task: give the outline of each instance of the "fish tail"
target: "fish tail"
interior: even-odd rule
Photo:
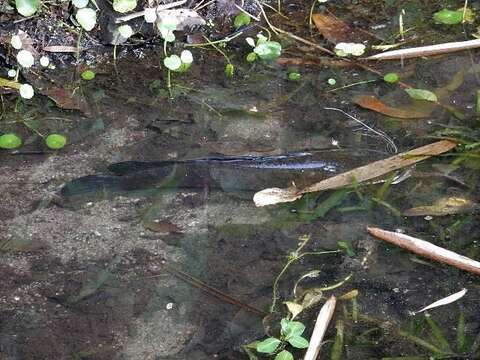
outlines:
[[[82,195],[102,193],[108,193],[122,190],[123,186],[122,178],[116,176],[100,175],[90,175],[75,179],[71,181],[64,185],[60,191],[60,195],[64,197],[70,197]]]

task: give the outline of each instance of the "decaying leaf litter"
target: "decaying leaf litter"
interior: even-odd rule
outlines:
[[[440,55],[445,48],[446,52],[451,50],[468,49],[470,46],[477,46],[475,41],[460,42],[463,38],[458,36],[458,28],[461,27],[464,29],[470,26],[467,21],[463,24],[427,24],[431,26],[431,33],[427,31],[422,33],[418,24],[412,28],[407,27],[409,16],[417,16],[407,9],[396,9],[395,20],[385,17],[390,34],[385,31],[376,31],[371,27],[364,27],[349,20],[348,13],[353,9],[345,4],[313,4],[312,7],[305,7],[305,4],[290,7],[295,10],[292,10],[284,3],[272,4],[253,2],[251,4],[244,4],[247,7],[238,10],[238,7],[242,7],[242,4],[231,4],[232,18],[235,13],[244,11],[253,15],[252,18],[262,19],[269,30],[278,35],[283,46],[283,41],[290,44],[278,59],[278,64],[290,64],[289,57],[294,60],[299,58],[303,50],[305,57],[302,57],[302,61],[293,61],[297,68],[288,70],[288,78],[312,83],[312,79],[307,76],[310,72],[308,65],[318,66],[327,66],[327,71],[331,71],[323,80],[323,85],[317,83],[313,87],[319,96],[327,96],[327,101],[324,106],[311,105],[312,112],[315,108],[318,113],[323,113],[323,107],[331,107],[334,105],[338,108],[363,120],[368,117],[376,117],[377,122],[373,126],[369,120],[367,127],[362,125],[359,128],[365,140],[372,136],[375,140],[373,142],[377,147],[387,148],[379,137],[378,133],[391,137],[401,151],[406,151],[425,144],[435,144],[436,139],[448,139],[437,142],[445,145],[446,154],[437,156],[444,151],[422,154],[426,156],[434,156],[424,163],[416,166],[421,166],[424,173],[440,173],[442,181],[430,183],[421,181],[415,182],[408,175],[415,176],[416,169],[406,169],[406,175],[403,182],[393,185],[396,181],[389,171],[381,171],[372,167],[372,177],[377,178],[380,173],[387,176],[382,179],[373,179],[369,184],[363,184],[364,180],[372,180],[367,174],[371,171],[366,167],[366,176],[357,176],[354,171],[342,185],[349,185],[349,188],[338,190],[333,193],[315,195],[298,201],[291,208],[299,217],[292,223],[306,221],[305,229],[298,229],[297,231],[313,232],[318,239],[322,233],[321,231],[314,232],[313,227],[318,227],[324,221],[320,219],[325,218],[328,221],[338,221],[349,214],[360,211],[374,216],[368,220],[366,225],[380,225],[378,214],[385,212],[388,221],[384,225],[393,230],[395,227],[405,228],[408,234],[414,232],[426,233],[432,241],[446,248],[456,248],[457,252],[462,253],[466,250],[471,253],[473,258],[479,253],[475,250],[474,239],[468,231],[469,228],[473,228],[476,221],[474,204],[476,203],[475,190],[477,185],[475,171],[478,171],[477,161],[478,137],[476,130],[474,86],[471,78],[476,76],[475,53],[468,53],[466,58],[458,57],[465,65],[456,72],[445,72],[445,77],[439,77],[437,83],[431,83],[427,77],[423,78],[421,71],[415,68],[426,69],[428,66],[441,66],[442,61],[455,60],[457,55],[446,55],[451,58],[403,60],[413,56]],[[45,80],[54,79],[56,75],[22,69],[22,75],[36,90],[52,98],[60,108],[82,111],[85,117],[90,117],[92,109],[86,105],[92,100],[85,96],[85,91],[75,91],[79,83],[57,80],[53,87],[45,85]],[[354,346],[354,343],[349,344],[353,331],[358,331],[351,322],[353,320],[357,322],[360,317],[366,326],[380,323],[383,320],[367,318],[369,316],[359,313],[358,300],[365,307],[364,299],[362,297],[369,298],[369,289],[361,286],[361,283],[354,280],[347,280],[338,290],[339,295],[352,288],[359,287],[363,289],[350,300],[351,311],[344,312],[344,318],[336,320],[337,336],[331,349],[331,358],[341,358],[341,357],[356,358],[348,354],[342,355],[346,349],[343,345]],[[438,327],[431,318],[426,318],[426,326],[431,328],[433,334],[433,341],[424,340],[419,332],[405,332],[404,330],[392,331],[412,346],[416,344],[429,354],[441,354],[443,357],[451,354],[469,353],[470,355],[479,350],[474,344],[469,348],[466,340],[465,325],[460,326],[462,317],[465,321],[463,312],[458,312],[459,333],[457,334],[457,343],[455,349],[453,345],[449,346],[445,336],[438,333]],[[367,45],[401,45],[403,41],[408,47],[415,42],[434,43],[427,39],[439,31],[451,37],[445,46],[439,45],[434,48],[411,49],[402,53],[386,54],[385,58],[392,58],[392,56],[400,56],[400,62],[395,65],[366,62],[351,57],[336,58],[333,54],[346,55],[351,51],[353,55],[365,56],[359,52],[363,51],[363,41],[367,41]],[[84,73],[89,68],[82,64],[82,53],[91,51],[91,44],[94,44],[96,40],[117,45],[126,42],[111,28],[112,18],[114,23],[119,16],[116,13],[105,11],[107,13],[106,19],[99,21],[99,29],[102,29],[100,34],[88,35],[76,39],[74,35],[69,45],[64,48],[47,47],[48,50],[61,50],[65,54],[65,50],[77,49],[76,55],[80,61],[77,74],[82,74],[82,79],[86,80]],[[160,109],[169,103],[167,98],[179,96],[178,92],[175,92],[176,86],[182,90],[182,78],[173,78],[173,82],[170,79],[170,71],[174,72],[182,64],[190,64],[185,62],[178,56],[178,59],[169,54],[168,59],[164,64],[168,68],[167,86],[161,86],[169,92],[158,93],[161,105],[149,99],[136,98],[130,94],[118,94],[125,95],[123,100],[134,106],[148,106],[149,109]],[[246,110],[260,113],[269,118],[279,114],[275,106],[295,107],[295,104],[305,107],[295,92],[302,93],[302,83],[296,83],[301,86],[295,89],[293,82],[290,87],[292,93],[278,97],[274,106],[258,103],[256,105],[241,109],[242,104],[234,110]],[[62,123],[71,123],[71,119],[63,119],[56,124],[54,120],[51,128],[41,129],[43,123],[33,120],[13,120],[7,116],[5,118],[9,126],[23,126],[22,136],[40,137],[45,136],[55,128],[62,128]],[[280,348],[274,348],[272,354],[289,358],[291,350],[288,346],[301,348],[301,341],[297,339],[300,335],[290,331],[298,325],[292,323],[283,322],[285,326],[280,334],[286,338],[279,339]],[[176,229],[173,232],[167,231],[171,236],[184,236],[184,232],[189,233],[187,222],[179,223],[181,216],[176,217],[167,212],[162,212],[160,206],[160,213],[150,212],[154,223],[168,223],[170,229]],[[196,96],[201,105],[218,116],[225,116],[231,113],[231,109],[215,103],[211,105],[207,97],[188,92],[180,96],[191,95],[193,99]],[[278,45],[273,44],[266,46],[255,39],[253,44],[254,51],[258,56],[266,56],[266,58],[278,52]],[[219,38],[227,38],[227,51],[232,36],[231,44],[239,44],[247,34],[240,34],[227,25],[224,28],[227,29]],[[379,249],[367,250],[367,247],[364,248],[364,259],[358,259],[366,268],[374,266],[370,263],[373,256],[379,256]],[[414,213],[421,213],[424,218],[417,224],[398,215],[405,209],[405,214],[411,213],[412,209],[416,209]],[[308,322],[320,308],[312,307],[309,314],[300,316],[300,320],[308,326],[305,334],[312,332],[313,326]],[[277,226],[284,226],[292,221],[292,214],[282,219],[282,209],[273,208],[269,212],[278,213]],[[171,131],[168,126],[154,124],[153,128],[161,129],[161,131],[170,130],[166,135],[177,134],[171,141],[180,143],[174,149],[182,149],[181,140],[178,141],[178,129],[176,133]],[[241,72],[233,76],[242,76],[247,73],[243,65],[236,64],[228,51],[225,52],[227,64],[236,65]],[[203,79],[195,73],[195,61],[191,70],[192,84],[198,91]],[[26,146],[30,146],[30,148],[23,149],[26,155],[29,152],[45,153],[45,150],[38,150],[38,147],[42,145],[28,140]],[[161,35],[165,41],[171,36],[171,31],[178,31],[176,24],[175,29],[169,29],[168,26],[158,26],[160,32],[165,32]],[[458,17],[461,6],[464,6],[462,14],[466,14],[468,2],[458,4],[457,13],[447,15],[450,23],[452,18]],[[207,40],[200,38],[205,47],[211,48],[212,51],[223,51],[222,49],[213,50],[213,46],[209,44],[217,39],[211,39],[212,34],[207,32]],[[288,289],[293,283],[290,284],[285,280],[282,285],[282,300],[289,300]],[[399,72],[400,81],[396,85],[386,81],[393,77],[386,76],[393,71]],[[307,30],[309,23],[320,28],[318,29],[326,41],[313,32],[310,35]],[[7,82],[4,83],[11,94],[6,96],[16,96],[12,91],[20,88],[19,81],[14,86]],[[447,198],[462,199],[461,204],[457,200],[453,206],[454,210],[452,210],[452,202],[436,202],[435,195],[437,199]],[[121,61],[121,47],[115,47],[113,51],[114,62]],[[430,284],[441,281],[429,267],[428,270],[419,270],[423,272],[430,271]],[[134,31],[139,31],[139,34],[147,39],[153,35],[149,31],[138,30],[137,24],[132,27]],[[445,287],[442,295],[437,296],[437,299],[457,291],[458,288]],[[434,9],[427,8],[418,12],[427,15],[429,19],[435,11],[442,9],[434,8]],[[419,159],[410,158],[408,155],[402,158],[399,154],[396,157],[405,163],[410,164]],[[349,77],[362,69],[367,71],[362,73],[363,81],[352,80],[354,77]],[[317,239],[310,252],[315,253],[322,249],[322,244]],[[343,138],[339,141],[334,137],[331,141],[333,146],[344,146],[349,142],[344,142]],[[452,239],[458,239],[463,233],[471,240],[465,239],[462,243],[453,244]],[[405,192],[408,204],[402,203],[401,197],[394,195],[398,191]],[[299,144],[290,143],[286,150],[302,150],[308,147],[299,148]],[[353,104],[364,105],[368,99],[368,106],[364,107],[374,112],[363,112]],[[294,270],[289,276],[290,278],[302,278],[301,270]],[[94,132],[84,130],[93,135],[95,131],[101,131],[101,127],[96,126],[103,123],[98,122],[90,127]],[[357,228],[357,235],[366,237],[366,226]],[[103,281],[96,287],[94,285],[92,295],[96,296],[99,290],[106,283]],[[466,186],[461,189],[463,195],[455,197],[459,189],[454,184],[464,183]],[[138,21],[137,17],[128,18],[128,15],[122,15],[122,23],[126,21]],[[339,75],[337,65],[347,69],[346,76]],[[201,205],[206,200],[200,196],[191,203]],[[124,160],[132,160],[132,153],[129,154],[127,150],[122,156]],[[404,263],[396,264],[396,271],[405,271]],[[443,211],[427,206],[433,203],[444,207]],[[240,153],[250,152],[249,143],[243,149],[240,147]],[[465,94],[468,88],[471,94],[460,100],[458,94]],[[223,131],[231,137],[233,135],[225,129],[217,127],[215,131]],[[349,249],[355,258],[355,251],[363,251],[361,246],[356,249]],[[117,160],[107,155],[103,161],[111,162]],[[468,319],[470,326],[477,323],[474,317]],[[332,278],[323,278],[321,281],[332,284]],[[279,310],[282,316],[288,316],[287,309]],[[96,109],[92,110],[98,112],[98,107],[105,106],[99,102],[95,104]],[[472,280],[462,278],[464,283],[472,285]],[[238,301],[250,304],[251,299],[241,299]],[[329,86],[336,86],[332,95],[326,95],[332,89]],[[433,16],[435,22],[441,20],[441,15]],[[214,271],[209,281],[217,281]],[[112,147],[108,149],[113,152],[116,151],[116,145],[112,143]],[[6,248],[15,249],[15,245],[4,244]],[[321,293],[313,296],[323,302]],[[432,189],[432,198],[428,199],[429,187]],[[108,74],[108,70],[95,71],[102,76],[102,72]],[[310,188],[316,192],[320,189],[317,185]],[[8,48],[10,39],[8,38],[3,42]],[[308,351],[308,353],[318,353],[318,348]],[[405,128],[405,134],[401,135],[398,129]],[[409,123],[401,123],[399,119],[408,119]],[[376,113],[382,114],[394,119],[386,119]],[[428,305],[427,303],[417,304],[417,308]],[[359,38],[348,37],[349,34],[359,35]],[[295,231],[288,237],[295,240]],[[421,279],[417,285],[424,290]],[[346,257],[342,265],[345,266],[349,263]],[[223,66],[217,66],[220,73],[223,72]],[[182,358],[182,353],[175,353],[177,358]],[[62,179],[67,181],[72,178],[68,175]],[[107,69],[100,61],[98,67]],[[282,15],[290,18],[290,22],[283,19]],[[321,27],[330,24],[328,31]],[[445,218],[436,220],[436,216],[442,215]],[[88,83],[81,86],[88,91]],[[108,271],[116,271],[116,267],[108,268]],[[75,140],[68,146],[76,147]],[[396,37],[385,37],[385,33],[390,36],[395,33]],[[188,152],[179,152],[188,158]],[[280,143],[273,143],[274,148],[284,140],[279,140]],[[147,160],[155,159],[155,153],[152,158],[141,158]],[[92,172],[92,169],[86,169],[88,171],[81,176]],[[275,277],[272,273],[270,287]],[[65,87],[65,84],[72,84],[72,88]],[[258,214],[259,209],[249,210]],[[308,287],[301,293],[308,294]],[[403,253],[397,253],[395,256],[402,257]],[[255,356],[255,351],[246,353]],[[289,76],[297,72],[300,76]],[[397,352],[397,354],[407,355],[405,352]],[[255,35],[258,29],[255,28],[252,35]],[[190,49],[196,49],[195,42]],[[260,347],[260,349],[270,350],[270,348]],[[263,65],[255,64],[257,69]],[[281,124],[273,122],[274,127]],[[404,135],[408,141],[401,140]],[[463,301],[467,302],[469,293]],[[453,183],[452,178],[460,181]],[[211,289],[218,289],[219,286],[211,287]],[[241,63],[241,57],[235,59]],[[352,132],[351,128],[346,128],[348,132]],[[354,146],[359,146],[359,143],[352,143]],[[389,157],[388,150],[384,158]],[[142,10],[144,17],[147,10]],[[196,25],[203,25],[199,20]],[[316,265],[316,260],[309,260]],[[386,11],[383,7],[379,13]],[[378,16],[381,19],[386,13]],[[251,31],[251,28],[246,28],[245,31]],[[98,85],[103,84],[100,78]],[[320,52],[328,56],[320,56]],[[80,100],[72,98],[80,96]],[[198,122],[198,118],[194,118],[194,122]],[[463,22],[465,15],[460,17]],[[21,157],[22,149],[18,150]],[[71,55],[61,55],[73,58]],[[254,144],[258,150],[259,144]],[[450,151],[456,145],[456,150]],[[406,286],[416,286],[410,283]],[[258,350],[258,347],[253,347],[253,350]],[[370,56],[370,60],[377,58]],[[232,127],[233,131],[239,127]],[[201,157],[206,154],[200,152]],[[469,204],[462,208],[462,204]],[[345,332],[349,334],[345,339]],[[161,349],[154,350],[161,353]],[[382,83],[385,77],[386,84]],[[217,149],[220,145],[214,144]],[[191,159],[199,156],[190,156]],[[340,247],[340,238],[337,245]],[[286,248],[295,248],[291,245]],[[392,355],[393,353],[386,354],[384,356]],[[28,21],[26,22],[28,34]],[[100,9],[104,4],[99,4]],[[449,26],[457,26],[457,29]],[[336,82],[335,85],[327,85]],[[434,122],[435,126],[429,126]],[[19,154],[13,151],[11,154]],[[225,184],[225,178],[221,178]],[[399,205],[402,209],[396,209]],[[61,297],[57,299],[61,303]],[[379,315],[370,312],[371,315]],[[297,356],[303,356],[298,352]],[[228,145],[220,148],[225,149]],[[206,138],[208,144],[210,139]],[[241,142],[245,140],[240,137]],[[419,34],[423,35],[418,39]],[[286,115],[288,112],[283,109]],[[59,46],[55,44],[49,46]],[[470,84],[465,88],[465,84]],[[307,97],[302,100],[307,101]],[[262,149],[261,151],[271,151]],[[429,167],[435,165],[436,168]],[[472,334],[475,330],[470,330]],[[398,344],[403,342],[398,340]],[[356,27],[355,31],[351,28]],[[378,220],[373,224],[372,221]],[[418,177],[415,180],[422,179]],[[332,266],[335,267],[335,261]]]

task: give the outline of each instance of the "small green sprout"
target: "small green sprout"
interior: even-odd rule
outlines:
[[[188,50],[183,50],[180,56],[174,54],[164,58],[164,64],[169,70],[177,72],[186,72],[193,62],[193,57],[192,53]]]
[[[258,38],[256,44],[253,38],[249,37],[246,38],[247,43],[254,48],[252,53],[255,54],[255,58],[250,52],[247,56],[247,61],[251,62],[255,61],[257,57],[263,60],[274,60],[280,56],[282,49],[281,44],[275,41],[271,41],[267,39],[264,35],[258,33],[257,38]]]
[[[294,360],[293,355],[287,350],[285,348],[288,344],[297,349],[303,349],[307,348],[309,344],[308,340],[301,336],[305,330],[305,325],[298,321],[292,321],[287,318],[283,318],[280,323],[281,327],[280,338],[270,337],[262,341],[256,343],[256,352],[263,353],[270,355],[276,355],[274,360]]]

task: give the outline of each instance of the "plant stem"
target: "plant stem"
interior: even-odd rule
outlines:
[[[243,31],[242,31],[233,35],[225,37],[225,38],[219,40],[213,41],[208,41],[207,43],[193,44],[185,44],[184,47],[199,47],[206,46],[210,45],[223,43],[227,43],[230,41],[243,34]]]
[[[273,284],[272,295],[272,303],[270,307],[270,311],[272,314],[275,310],[278,297],[277,290],[278,292],[278,284],[280,279],[287,270],[291,264],[298,260],[307,255],[320,255],[334,253],[338,253],[339,250],[328,251],[314,252],[310,252],[300,253],[300,252],[310,239],[310,236],[303,236],[299,239],[301,242],[297,249],[292,253],[290,255],[287,262],[275,279]]]
[[[206,40],[208,45],[210,45],[222,55],[223,55],[227,62],[227,63],[231,64],[231,62],[229,58],[224,51],[221,50],[221,49],[208,39],[208,37],[204,36],[203,36],[205,40]]]
[[[171,99],[172,97],[173,99],[171,88],[171,71],[172,70],[168,69],[167,76],[167,88]]]

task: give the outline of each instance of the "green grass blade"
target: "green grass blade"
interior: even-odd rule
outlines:
[[[432,319],[430,315],[426,314],[425,317],[426,322],[430,326],[431,332],[432,337],[435,343],[442,351],[443,352],[447,353],[451,353],[452,351],[449,344],[444,335],[442,331],[435,321]]]

